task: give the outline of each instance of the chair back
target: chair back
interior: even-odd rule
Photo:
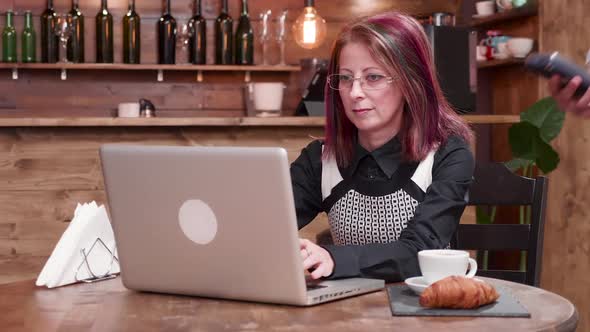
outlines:
[[[500,163],[478,163],[475,168],[474,179],[469,192],[468,205],[480,206],[484,205],[491,206],[510,205],[531,206],[531,217],[530,224],[460,224],[451,243],[452,248],[467,250],[523,250],[527,252],[526,271],[512,270],[490,270],[478,269],[477,275],[513,281],[538,287],[540,282],[545,214],[548,179],[542,176],[534,178],[524,177],[514,173]]]

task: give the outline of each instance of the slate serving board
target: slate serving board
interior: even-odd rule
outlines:
[[[419,305],[419,296],[415,293],[405,284],[391,285],[387,288],[392,316],[470,316],[493,317],[525,317],[530,318],[530,314],[517,300],[510,291],[502,287],[494,285],[500,296],[496,302],[474,309],[458,309],[424,308]]]

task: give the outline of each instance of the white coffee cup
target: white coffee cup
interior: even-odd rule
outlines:
[[[470,258],[468,252],[459,250],[443,249],[435,249],[433,250],[423,250],[418,253],[419,265],[424,279],[429,285],[448,276],[463,276],[471,279],[477,272],[477,263],[474,259]],[[469,273],[467,273],[468,267],[469,269]]]
[[[495,2],[490,0],[491,1],[482,1],[476,2],[475,7],[476,5],[476,10],[477,14],[481,16],[485,16],[492,15],[494,12],[495,6]]]
[[[134,117],[139,117],[140,115],[140,104],[138,103],[120,103],[118,106],[118,117],[127,117],[125,118]]]

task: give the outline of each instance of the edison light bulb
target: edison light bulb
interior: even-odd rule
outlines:
[[[305,0],[305,7],[294,23],[293,30],[294,38],[298,45],[307,49],[312,49],[317,47],[322,44],[326,36],[326,21],[319,15],[314,7],[314,0]]]

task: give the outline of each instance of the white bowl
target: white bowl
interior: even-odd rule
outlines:
[[[510,38],[507,42],[507,47],[510,52],[514,57],[519,58],[525,58],[531,51],[533,47],[534,40],[530,38]]]

